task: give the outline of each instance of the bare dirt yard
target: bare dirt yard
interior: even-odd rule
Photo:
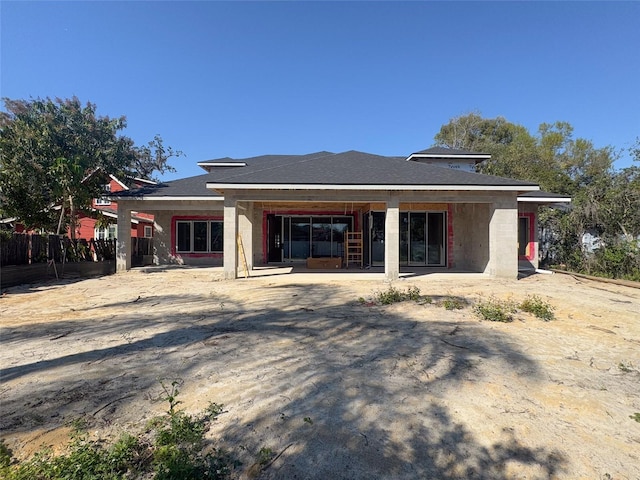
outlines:
[[[230,450],[243,462],[235,473],[238,478],[287,479],[320,479],[587,478],[640,479],[640,424],[631,417],[640,411],[640,289],[583,280],[564,275],[536,275],[516,281],[497,280],[477,275],[423,275],[396,282],[395,288],[418,287],[433,303],[407,301],[384,306],[369,302],[376,291],[386,291],[390,286],[367,274],[276,275],[222,282],[220,269],[142,269],[107,277],[11,288],[0,297],[1,336],[0,423],[3,439],[23,458],[44,445],[64,446],[73,419],[84,418],[92,434],[108,438],[143,429],[146,420],[167,411],[159,381],[183,380],[180,397],[187,412],[201,411],[212,401],[226,405],[207,437]],[[512,323],[480,322],[471,305],[491,296],[519,302],[534,293],[555,307],[555,320],[546,322],[519,311]],[[262,471],[250,470],[261,447],[279,456]],[[447,310],[439,304],[448,297],[463,299],[469,304],[460,310]]]

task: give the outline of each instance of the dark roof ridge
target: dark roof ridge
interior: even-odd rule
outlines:
[[[251,157],[239,160],[247,162],[247,165],[256,166],[260,163],[251,163],[251,160],[267,157],[283,157],[277,159],[281,160],[274,164],[270,162],[265,162],[264,166],[262,165],[252,170],[252,173],[264,172],[283,167],[283,166],[298,165],[324,158],[337,155],[335,153],[323,151],[304,155],[285,155],[281,156],[277,155],[265,155],[257,157]],[[245,172],[241,169],[234,174],[226,175],[224,176],[225,182],[239,176],[243,176]]]

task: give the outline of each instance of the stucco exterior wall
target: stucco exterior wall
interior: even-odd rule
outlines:
[[[199,265],[222,266],[222,256],[217,254],[215,257],[209,256],[182,254],[172,254],[172,220],[174,216],[189,217],[210,217],[208,216],[222,217],[223,212],[221,207],[205,210],[166,210],[154,212],[154,264],[159,265],[169,265],[173,264],[186,265]]]
[[[490,204],[479,204],[459,203],[453,205],[452,212],[453,216],[454,268],[461,270],[473,272],[485,272],[489,261],[489,216]]]
[[[496,201],[489,206],[489,261],[485,273],[495,277],[510,278],[517,279],[518,269],[517,247],[518,241],[518,213],[517,194],[506,194],[496,195]]]

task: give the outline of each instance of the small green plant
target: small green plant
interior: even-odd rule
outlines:
[[[0,473],[4,468],[8,468],[11,463],[13,456],[13,452],[6,444],[4,439],[0,439]]]
[[[170,386],[167,386],[164,382],[164,380],[159,380],[164,393],[164,396],[159,399],[164,400],[169,403],[169,408],[168,413],[170,416],[173,415],[177,406],[183,402],[176,399],[180,392],[178,387],[181,387],[183,382],[180,380],[176,380],[172,381]]]
[[[628,417],[635,421],[639,423],[640,423],[640,412],[636,412],[630,416]]]
[[[423,304],[432,304],[433,302],[433,298],[429,296],[422,296],[418,302],[418,303]]]
[[[465,302],[459,298],[449,296],[442,301],[442,306],[447,310],[460,310],[464,308],[465,304]]]
[[[618,365],[619,370],[623,372],[624,373],[631,373],[633,370],[633,365],[630,363],[620,362]]]
[[[555,318],[553,311],[555,308],[536,295],[526,297],[524,301],[520,303],[519,307],[522,311],[530,313],[536,317],[545,321],[549,321]]]
[[[515,310],[513,306],[510,302],[501,301],[491,296],[488,300],[477,303],[474,307],[474,313],[483,320],[502,322],[513,322],[513,314]]]
[[[304,417],[304,422],[309,423],[307,424],[313,425],[313,422],[311,418],[309,417]]]
[[[420,289],[416,286],[411,286],[407,288],[406,292],[406,296],[408,300],[416,301],[420,300],[421,296],[420,295]]]
[[[267,447],[262,447],[259,451],[256,457],[259,464],[263,466],[268,464],[274,456],[274,453],[272,449]]]
[[[224,412],[224,405],[213,402],[210,402],[205,411],[209,420],[215,420],[220,414]]]
[[[405,290],[398,289],[393,286],[391,286],[385,291],[378,291],[374,293],[373,300],[374,302],[385,305],[402,302],[407,300],[418,301],[422,298],[420,295],[420,291],[418,287],[414,286],[409,287]]]

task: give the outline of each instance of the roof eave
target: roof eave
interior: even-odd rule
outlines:
[[[450,185],[405,185],[371,184],[367,185],[359,184],[297,184],[293,185],[287,184],[253,184],[231,183],[218,183],[208,182],[205,186],[209,189],[219,191],[230,190],[351,190],[381,190],[404,191],[515,191],[519,192],[538,191],[540,186],[534,185],[462,185],[458,184]]]
[[[434,153],[430,154],[418,153],[413,153],[405,160],[409,161],[415,158],[438,159],[458,159],[462,160],[466,159],[475,161],[475,163],[480,163],[491,158],[491,155],[487,154],[438,154]]]
[[[519,196],[518,199],[519,202],[530,203],[571,203],[573,199],[565,197],[535,197]]]

